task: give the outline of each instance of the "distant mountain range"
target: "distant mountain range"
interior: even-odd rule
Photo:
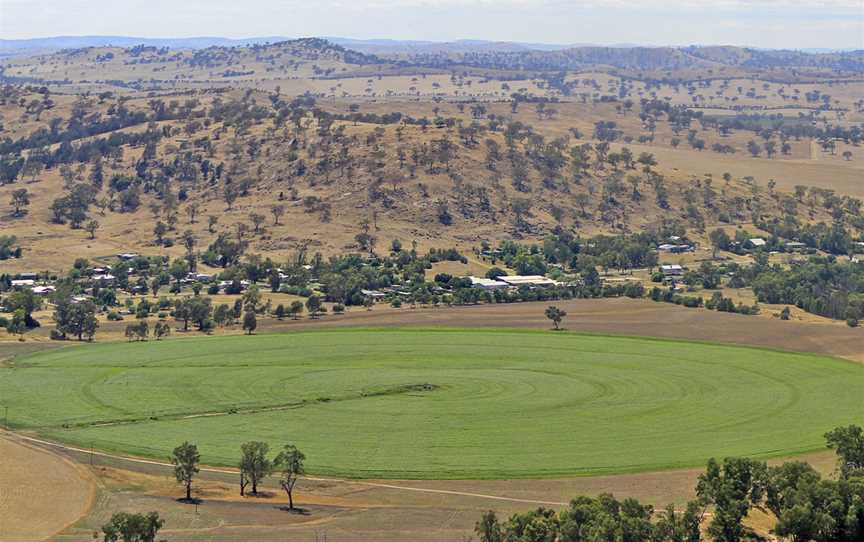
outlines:
[[[235,39],[219,37],[163,38],[149,38],[122,36],[57,36],[52,37],[12,40],[0,39],[0,51],[53,50],[92,47],[114,46],[121,47],[132,47],[138,45],[161,47],[192,49],[198,49],[216,46],[240,46],[285,41],[289,39],[285,37],[256,37],[244,39]]]
[[[164,48],[195,56],[214,56],[200,50],[210,47],[220,47],[213,54],[223,60],[225,54],[256,57],[263,51],[288,51],[292,54],[312,58],[332,57],[353,65],[373,65],[390,64],[394,66],[446,70],[467,67],[513,71],[560,72],[598,67],[635,71],[648,70],[707,70],[733,68],[746,71],[754,70],[799,68],[814,71],[834,70],[838,73],[864,74],[864,50],[844,52],[810,52],[791,50],[772,50],[724,46],[651,47],[629,45],[605,46],[578,44],[565,45],[467,40],[448,42],[349,39],[336,37],[292,39],[277,36],[237,39],[216,37],[180,38],[147,38],[112,36],[86,36],[0,41],[0,58],[25,57],[41,54],[77,54],[81,48],[112,46],[130,50],[141,45],[157,51]],[[211,59],[214,66],[222,62]]]
[[[107,46],[130,47],[137,45],[189,49],[199,49],[216,46],[225,47],[272,43],[286,41],[294,38],[279,36],[266,36],[235,39],[222,37],[152,38],[121,36],[56,36],[50,37],[12,40],[0,39],[0,52],[6,53],[15,52],[40,51]],[[491,41],[483,40],[460,40],[447,42],[383,39],[357,39],[337,37],[324,37],[330,42],[368,54],[392,55],[426,53],[515,52],[540,51],[560,51],[568,49],[598,45],[589,43],[553,44]],[[844,49],[823,49],[799,49],[803,52],[824,53],[844,51]],[[644,47],[639,44],[613,44],[602,46],[608,48],[625,48]]]

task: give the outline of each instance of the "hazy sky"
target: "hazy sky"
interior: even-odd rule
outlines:
[[[440,41],[467,39],[555,43],[633,43],[659,45],[714,44],[750,45],[759,47],[864,48],[864,0],[568,0],[0,0],[0,38],[8,39],[62,35],[129,35],[143,37],[177,37],[210,36],[243,37],[274,35],[293,37],[318,36],[407,39]]]

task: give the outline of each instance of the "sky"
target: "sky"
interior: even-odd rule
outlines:
[[[469,39],[564,44],[580,43],[662,45],[720,44],[775,48],[864,48],[864,0],[424,0],[0,0],[0,39],[16,39],[65,35],[114,35],[144,37],[182,37],[215,36],[238,38],[262,36],[308,37],[313,36],[333,36],[364,39],[380,38],[438,41]]]

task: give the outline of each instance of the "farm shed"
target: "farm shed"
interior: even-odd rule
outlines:
[[[485,278],[471,276],[468,277],[471,282],[473,288],[488,290],[494,290],[498,289],[507,288],[508,284],[502,281]]]
[[[662,265],[661,270],[662,274],[667,277],[672,276],[679,276],[683,275],[684,271],[683,267],[681,265],[673,264],[671,265]]]
[[[558,285],[557,281],[548,278],[540,275],[513,275],[509,276],[501,276],[496,279],[513,287],[525,286],[542,287],[546,287]]]

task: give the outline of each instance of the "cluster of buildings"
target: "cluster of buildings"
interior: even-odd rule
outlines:
[[[695,251],[695,246],[687,242],[679,236],[670,236],[666,242],[658,245],[657,250],[660,252],[664,252],[678,254]]]
[[[480,289],[489,290],[506,289],[523,287],[536,288],[543,288],[560,285],[561,283],[552,279],[539,275],[509,275],[505,276],[500,276],[493,279],[470,276],[472,287]]]

